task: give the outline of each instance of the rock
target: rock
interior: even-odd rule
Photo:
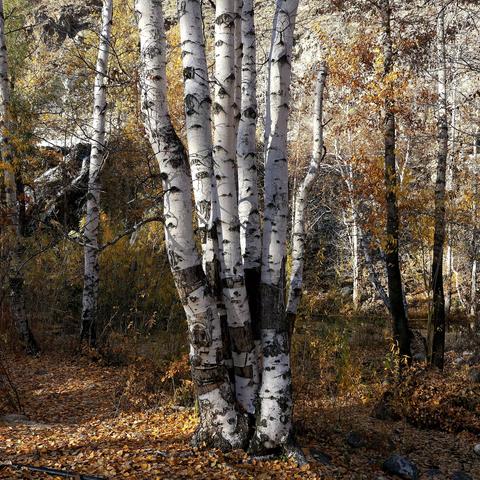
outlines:
[[[480,354],[476,354],[472,356],[467,360],[467,364],[470,366],[480,365]]]
[[[480,443],[478,444],[476,444],[473,449],[475,454],[479,455],[480,457]]]
[[[353,293],[353,288],[349,286],[347,286],[342,288],[341,288],[340,292],[342,296],[347,297],[351,296]]]
[[[397,476],[403,479],[408,480],[417,480],[419,474],[418,469],[415,464],[405,457],[397,454],[394,454],[387,459],[383,464],[383,468],[386,472]]]
[[[332,457],[329,455],[315,448],[310,448],[310,453],[314,459],[318,462],[323,465],[331,465],[332,461]]]
[[[458,471],[454,472],[451,478],[451,480],[473,480],[473,477],[465,472],[463,471]]]
[[[425,473],[429,479],[432,479],[438,476],[440,476],[442,475],[440,469],[437,467],[430,467]]]
[[[346,437],[346,441],[349,446],[353,448],[359,448],[365,446],[365,442],[361,435],[358,432],[352,431],[348,433]]]
[[[464,362],[464,359],[462,357],[458,357],[454,360],[454,364],[457,366],[461,366]]]
[[[468,378],[474,383],[480,383],[480,367],[471,367],[468,373]]]
[[[423,353],[417,353],[413,355],[412,359],[416,362],[425,362],[426,360],[426,355]]]

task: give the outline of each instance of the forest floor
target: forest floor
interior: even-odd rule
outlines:
[[[464,470],[474,479],[480,479],[480,457],[474,454],[473,446],[480,441],[475,433],[418,429],[405,421],[379,420],[371,417],[372,406],[369,400],[368,385],[361,386],[363,393],[348,393],[339,394],[325,386],[322,379],[303,378],[296,386],[296,400],[295,421],[298,440],[311,462],[300,469],[287,459],[264,461],[253,460],[240,451],[225,454],[213,450],[200,451],[190,448],[189,441],[197,422],[195,407],[178,407],[165,396],[158,397],[154,407],[136,400],[137,390],[148,389],[144,379],[151,373],[145,365],[113,367],[87,356],[47,353],[35,359],[13,354],[7,358],[10,374],[18,390],[25,415],[0,417],[0,461],[48,467],[114,479],[177,479],[186,478],[209,479],[366,479],[370,480],[394,478],[382,471],[382,464],[390,454],[397,452],[414,461],[422,473],[420,479],[434,478],[425,473],[435,466],[441,473],[436,479],[450,479],[455,471]],[[52,478],[42,474],[7,467],[0,470],[0,479],[37,479]],[[364,360],[355,358],[343,381],[357,383],[354,368]],[[347,440],[349,433],[354,440],[360,438],[360,445],[351,446]],[[181,367],[173,365],[173,373]]]

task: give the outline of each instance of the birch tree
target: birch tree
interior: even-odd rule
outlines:
[[[256,95],[257,91],[256,66],[256,43],[253,0],[244,0],[242,5],[241,22],[242,65],[240,115],[237,139],[237,150],[236,154],[238,173],[238,207],[240,226],[240,239],[246,286],[252,319],[258,319],[252,323],[254,338],[259,342],[260,291],[259,293],[261,261],[261,234],[258,186],[256,133],[258,112]]]
[[[262,250],[261,285],[262,298],[261,313],[262,373],[262,382],[259,394],[259,410],[257,414],[256,430],[252,442],[252,449],[257,450],[265,450],[285,446],[290,439],[292,423],[292,400],[289,332],[284,297],[286,250],[288,211],[288,185],[287,134],[289,107],[292,51],[294,29],[299,0],[277,0],[272,36],[271,50],[268,65],[267,110],[265,116],[266,143],[265,148],[264,213]]]
[[[11,310],[15,327],[28,354],[37,354],[39,349],[31,330],[26,316],[25,307],[24,279],[21,271],[22,265],[21,259],[22,245],[20,226],[19,207],[18,203],[13,150],[9,140],[11,134],[12,124],[10,116],[10,91],[7,48],[5,37],[5,22],[3,0],[0,0],[0,147],[2,166],[4,175],[6,226],[5,230],[7,243],[6,247],[7,251],[8,277],[11,305]]]
[[[437,141],[438,147],[436,181],[435,187],[434,236],[432,271],[433,314],[429,332],[429,363],[443,370],[444,359],[445,339],[445,300],[443,282],[443,258],[445,238],[445,197],[448,148],[447,92],[446,87],[446,59],[445,36],[445,7],[442,1],[437,20],[437,42],[438,70],[437,77],[438,99],[437,124],[438,122]]]
[[[240,231],[235,161],[236,155],[236,122],[235,113],[236,107],[234,103],[236,86],[235,77],[235,45],[234,38],[236,13],[235,8],[236,0],[217,0],[216,5],[215,34],[215,94],[213,110],[214,132],[213,142],[214,166],[218,198],[219,230],[221,241],[222,280],[224,297],[227,310],[227,319],[235,377],[235,388],[237,399],[244,410],[253,415],[258,381],[257,366],[243,266],[240,243]]]
[[[286,240],[288,208],[287,128],[293,33],[298,2],[278,0],[276,9],[269,66],[269,105],[267,130],[265,196],[265,234],[261,257],[256,166],[255,128],[257,114],[253,1],[243,2],[241,21],[242,73],[240,106],[241,116],[237,134],[235,113],[238,106],[235,102],[238,78],[238,54],[235,50],[235,22],[239,5],[235,0],[217,0],[215,16],[215,53],[213,119],[209,112],[210,103],[207,67],[201,20],[201,6],[198,0],[178,0],[184,75],[187,137],[192,178],[184,148],[171,124],[166,103],[165,48],[166,44],[160,0],[136,0],[135,7],[140,35],[142,108],[146,130],[160,167],[164,191],[165,234],[168,256],[178,292],[184,306],[190,335],[190,356],[193,380],[197,388],[201,421],[195,439],[196,444],[204,443],[226,449],[242,447],[251,435],[243,412],[256,416],[256,427],[250,442],[251,451],[261,452],[292,446],[291,418],[292,408],[289,335],[284,301]],[[229,344],[222,343],[222,316],[212,291],[218,288],[218,278],[208,276],[208,237],[215,229],[219,244],[213,243],[213,254],[219,254],[222,291],[226,307]],[[245,268],[258,274],[262,257],[261,295],[252,320],[245,280]],[[190,194],[192,182],[198,223],[202,234],[203,265],[195,246]],[[258,391],[258,361],[252,334],[252,321],[261,323],[261,341],[262,388]],[[232,354],[234,370],[233,382],[229,377],[225,357],[226,350]]]
[[[178,0],[177,5],[179,21],[182,51],[182,62],[184,78],[184,97],[189,161],[191,169],[198,227],[200,234],[206,273],[213,286],[216,278],[214,271],[218,268],[214,263],[216,256],[215,247],[212,236],[212,230],[215,226],[213,221],[212,198],[215,188],[215,180],[213,172],[211,113],[211,102],[208,70],[205,49],[201,5],[200,0]]]
[[[102,11],[102,24],[99,42],[94,89],[94,104],[92,121],[93,129],[91,144],[91,153],[90,157],[86,215],[84,233],[85,244],[84,251],[84,283],[82,305],[81,332],[80,337],[91,345],[96,345],[96,329],[98,305],[99,275],[99,237],[100,215],[100,196],[101,190],[100,175],[105,156],[105,136],[107,102],[106,87],[112,18],[112,0],[104,0]]]
[[[226,450],[245,446],[248,430],[246,417],[238,413],[234,395],[223,359],[222,330],[215,300],[212,295],[196,248],[192,221],[191,180],[186,152],[173,127],[168,112],[166,96],[166,42],[161,0],[135,0],[135,9],[141,44],[141,99],[145,128],[160,168],[164,192],[163,201],[165,224],[165,237],[168,256],[177,289],[186,314],[190,341],[190,358],[193,379],[196,386],[199,404],[200,424],[194,439],[196,444],[206,444]]]
[[[294,323],[302,291],[306,233],[305,228],[305,210],[307,198],[317,174],[324,151],[323,130],[323,99],[327,70],[326,64],[324,63],[320,66],[316,83],[315,96],[315,102],[313,118],[313,147],[311,159],[307,173],[303,181],[299,187],[295,196],[293,228],[292,257],[292,269],[290,279],[289,291],[287,307],[287,317],[289,317],[290,327],[290,331],[293,332]]]

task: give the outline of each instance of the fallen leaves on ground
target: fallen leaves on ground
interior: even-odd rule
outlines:
[[[186,478],[209,479],[374,479],[380,475],[390,479],[380,470],[384,459],[393,451],[405,452],[422,469],[437,465],[446,474],[463,467],[475,478],[480,478],[479,463],[472,452],[473,436],[468,433],[451,433],[416,429],[405,422],[380,421],[370,417],[371,406],[352,395],[340,397],[329,394],[319,384],[297,388],[296,425],[298,440],[312,462],[302,469],[285,459],[262,461],[252,459],[241,450],[225,454],[215,450],[200,451],[190,448],[189,441],[198,421],[194,407],[174,407],[164,398],[164,404],[151,409],[135,408],[135,403],[127,402],[131,408],[124,410],[120,401],[132,376],[130,367],[109,367],[85,358],[45,354],[38,358],[9,357],[10,371],[17,387],[28,419],[23,418],[0,425],[0,461],[44,466],[115,479],[179,479]],[[0,479],[45,479],[42,474],[4,468],[0,473]],[[361,448],[353,448],[345,441],[349,431],[356,431],[365,441]]]

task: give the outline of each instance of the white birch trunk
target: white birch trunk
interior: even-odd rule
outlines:
[[[478,184],[475,178],[474,181],[474,196],[472,208],[472,221],[473,227],[471,247],[472,265],[471,269],[470,292],[470,304],[469,313],[472,318],[471,321],[471,328],[473,331],[476,322],[477,304],[477,234],[477,206]],[[477,154],[478,156],[477,142],[478,130],[474,138],[473,155],[474,165],[477,165]]]
[[[197,221],[201,237],[204,265],[207,276],[213,285],[216,277],[215,271],[215,250],[212,235],[212,196],[215,189],[215,180],[213,172],[211,117],[211,102],[208,71],[205,48],[201,4],[200,0],[177,0],[182,52],[182,58],[184,81],[184,97],[189,160],[191,169]]]
[[[8,75],[8,57],[5,36],[5,22],[3,4],[3,0],[0,0],[0,137],[1,161],[5,164],[3,168],[4,176],[5,200],[6,226],[8,257],[7,261],[9,270],[8,276],[11,302],[11,310],[15,327],[22,343],[23,343],[27,353],[32,354],[38,353],[38,346],[30,329],[26,315],[25,309],[24,280],[21,271],[21,257],[22,247],[20,227],[19,206],[18,204],[13,151],[9,141],[9,137],[12,126],[10,116],[10,87]]]
[[[359,286],[360,276],[360,268],[358,242],[359,229],[358,226],[356,216],[357,215],[353,214],[352,223],[352,275],[353,285],[352,300],[354,309],[358,311],[360,300],[360,290]]]
[[[272,37],[272,44],[268,67],[269,86],[267,90],[269,99],[266,112],[265,179],[264,225],[262,251],[261,289],[262,293],[261,336],[263,357],[262,374],[262,383],[259,395],[260,409],[257,413],[256,430],[250,447],[256,452],[284,446],[290,441],[292,422],[292,402],[289,330],[286,318],[284,293],[288,208],[287,126],[289,110],[291,67],[294,27],[299,0],[277,0]]]
[[[234,32],[234,46],[235,68],[235,81],[234,104],[235,126],[236,135],[237,134],[241,112],[242,84],[242,62],[243,52],[242,43],[243,39],[242,34],[242,20],[243,0],[234,0],[235,23]]]
[[[113,9],[112,0],[104,0],[102,12],[102,24],[99,43],[94,90],[93,126],[87,198],[87,207],[84,234],[85,245],[84,250],[84,280],[81,327],[81,340],[86,340],[91,346],[96,344],[96,329],[98,305],[99,275],[99,236],[100,214],[100,194],[101,190],[100,175],[105,155],[105,136],[107,103],[106,88],[108,63]]]
[[[168,112],[166,94],[166,40],[160,0],[135,0],[135,8],[140,36],[142,68],[141,78],[142,108],[146,130],[160,167],[164,193],[163,201],[165,222],[165,239],[172,272],[187,318],[190,340],[190,357],[193,379],[197,390],[200,414],[200,424],[194,439],[196,445],[205,444],[225,450],[244,447],[248,430],[245,416],[237,414],[234,397],[222,357],[223,351],[221,327],[215,300],[212,295],[196,248],[192,222],[191,181],[186,153],[172,125]]]
[[[469,313],[473,320],[476,316],[476,293],[477,287],[476,283],[477,273],[477,261],[475,258],[472,263],[471,273],[470,292],[470,306]]]
[[[240,225],[240,240],[246,286],[249,302],[254,340],[258,348],[260,344],[260,327],[259,323],[260,309],[261,234],[259,208],[257,164],[256,125],[258,112],[256,94],[256,40],[254,20],[254,7],[253,0],[243,0],[241,16],[242,70],[241,83],[241,111],[237,137],[238,203],[238,209]]]
[[[227,318],[235,378],[235,389],[237,400],[246,412],[253,414],[258,385],[255,380],[258,376],[256,372],[257,364],[251,326],[250,314],[246,289],[240,243],[240,234],[237,195],[237,186],[235,180],[235,172],[236,143],[234,97],[235,89],[234,34],[235,0],[217,0],[216,5],[215,36],[215,89],[214,112],[214,168],[217,189],[221,245],[222,279],[224,298],[227,311]]]
[[[179,20],[182,49],[182,58],[184,77],[184,93],[189,161],[191,168],[198,226],[201,237],[203,266],[209,284],[217,299],[217,308],[221,321],[224,334],[224,360],[229,368],[233,369],[228,336],[227,315],[224,303],[221,282],[220,248],[217,229],[218,209],[218,202],[215,176],[213,172],[213,153],[211,115],[211,100],[204,37],[201,1],[197,0],[177,0],[177,7]]]
[[[324,148],[323,133],[323,99],[327,70],[326,64],[322,64],[319,70],[316,83],[315,100],[313,119],[313,149],[310,164],[306,175],[295,194],[292,253],[292,269],[291,273],[287,309],[287,315],[292,323],[289,330],[293,331],[293,322],[295,318],[300,300],[303,286],[303,276],[306,234],[305,229],[305,210],[307,202],[307,198],[314,181],[317,175]]]

